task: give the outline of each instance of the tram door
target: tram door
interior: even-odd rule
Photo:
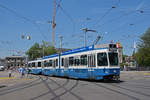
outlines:
[[[64,60],[64,76],[68,76],[68,70],[69,64],[69,60],[70,59],[66,58]]]
[[[96,67],[96,63],[95,54],[92,54],[88,55],[88,68],[89,76],[90,78],[94,78],[94,68]]]
[[[56,59],[52,60],[53,72],[54,75],[56,75],[56,60],[54,60]]]

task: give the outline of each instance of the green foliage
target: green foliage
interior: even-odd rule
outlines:
[[[36,43],[32,46],[31,47],[26,53],[28,56],[29,60],[32,60],[37,58],[41,58],[41,57],[56,53],[56,49],[47,42],[46,41],[42,41],[42,44],[40,45],[37,43]]]
[[[128,65],[125,60],[125,57],[128,57],[128,55],[123,55],[123,61],[124,62],[120,63],[120,67],[128,66]]]
[[[41,52],[40,51],[40,47],[38,43],[36,43],[25,53],[28,55],[29,59],[32,59],[40,57]]]
[[[56,53],[56,49],[52,46],[49,46],[45,48],[44,53],[45,57],[46,55],[55,54]]]
[[[138,46],[138,50],[136,54],[135,55],[135,56],[138,66],[150,66],[150,28],[141,36],[141,40],[139,45]]]

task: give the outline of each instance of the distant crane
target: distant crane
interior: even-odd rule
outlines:
[[[53,15],[52,26],[52,46],[56,47],[55,46],[55,25],[56,27],[55,18],[55,14],[56,4],[56,0],[54,0],[53,6],[54,5],[53,11]]]

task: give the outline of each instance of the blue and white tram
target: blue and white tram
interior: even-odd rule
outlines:
[[[42,70],[42,74],[44,75],[55,76],[60,76],[58,75],[57,74],[56,68],[57,69],[59,69],[59,62],[58,64],[59,60],[59,55],[57,54],[53,54],[55,55],[51,55],[43,58],[44,64],[44,66]]]
[[[41,70],[43,75],[56,76],[66,77],[80,79],[92,79],[96,80],[107,79],[118,79],[120,75],[120,70],[118,56],[118,51],[116,45],[117,44],[105,44],[101,45],[94,45],[81,48],[75,49],[69,51],[63,52],[60,54],[56,54],[48,56],[43,57],[43,58],[41,61],[42,64],[43,62],[43,69]],[[36,62],[38,62],[37,60]]]
[[[28,63],[28,67],[30,71],[29,73],[32,74],[41,74],[42,73],[43,61],[42,59],[38,60],[30,61]]]

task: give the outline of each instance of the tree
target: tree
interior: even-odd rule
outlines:
[[[55,54],[56,52],[56,50],[53,46],[49,46],[45,48],[44,53],[46,55]]]
[[[42,42],[41,46],[42,50],[43,56],[45,56],[57,53],[55,47],[52,46],[49,42],[43,41]]]
[[[41,52],[40,45],[37,43],[36,43],[32,46],[31,47],[26,53],[27,54],[29,59],[31,60],[32,59],[39,58],[41,56]]]
[[[128,66],[127,62],[126,64],[126,59],[125,58],[129,56],[127,55],[123,55],[123,62],[119,64],[121,65],[120,66],[123,70],[124,66]]]
[[[140,43],[138,45],[138,50],[136,54],[135,55],[136,63],[137,61],[138,66],[150,66],[150,28],[148,28],[148,29],[141,37]]]
[[[36,43],[32,46],[31,47],[26,53],[28,56],[29,60],[32,60],[37,58],[41,58],[41,57],[53,54],[57,53],[56,52],[56,51],[55,47],[51,46],[50,43],[46,42],[47,41],[42,41],[42,44],[40,45],[37,43]]]

